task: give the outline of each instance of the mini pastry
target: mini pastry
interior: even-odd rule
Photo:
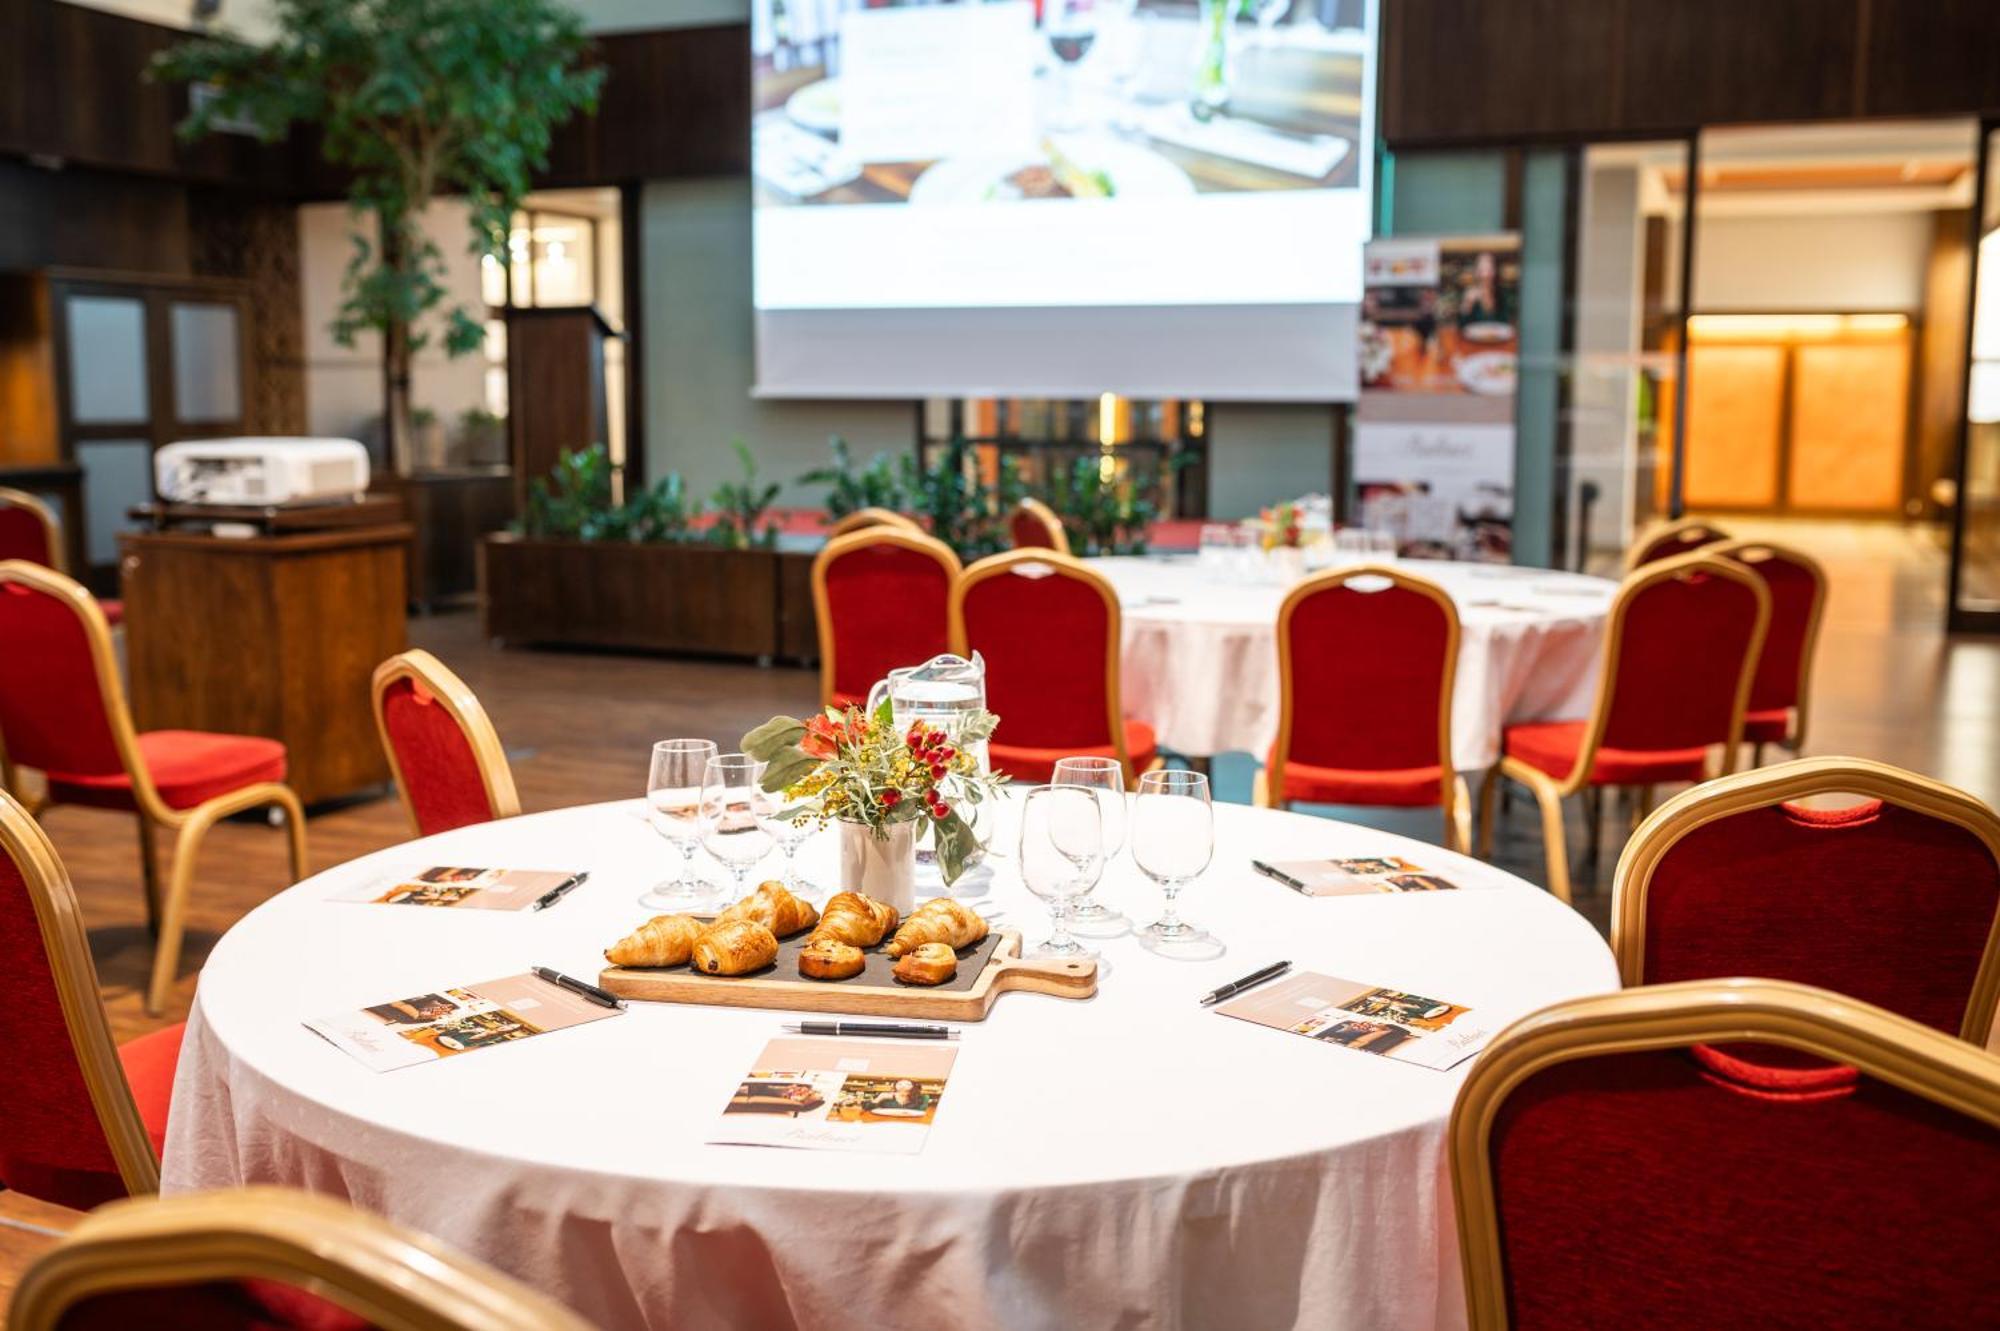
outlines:
[[[774,880],[761,883],[757,889],[720,913],[715,920],[716,925],[747,919],[762,924],[779,937],[787,937],[811,928],[819,918],[817,910],[808,902],[794,895],[779,882]]]
[[[931,986],[942,984],[952,979],[957,972],[957,957],[952,947],[939,941],[918,945],[901,957],[893,969],[894,978],[909,984]]]
[[[603,953],[612,965],[632,967],[660,967],[680,965],[688,961],[693,942],[709,926],[687,914],[657,916],[647,921]]]
[[[918,907],[897,931],[886,951],[891,957],[899,957],[923,944],[944,943],[955,949],[969,946],[985,938],[988,932],[987,924],[979,914],[961,903],[948,898],[935,898]]]
[[[737,919],[710,927],[695,940],[691,950],[691,958],[694,968],[706,974],[729,976],[746,974],[766,967],[775,960],[778,949],[777,938],[769,928],[753,920]]]
[[[899,914],[894,907],[860,893],[842,891],[830,899],[813,932],[813,939],[825,937],[861,948],[876,946],[899,922]]]
[[[861,949],[832,937],[815,934],[798,953],[798,969],[803,977],[818,980],[839,980],[849,978],[861,972],[865,966],[865,957]]]

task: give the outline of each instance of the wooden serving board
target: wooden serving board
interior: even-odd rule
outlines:
[[[797,973],[797,954],[808,936],[805,932],[780,942],[778,957],[770,967],[742,976],[713,976],[682,966],[667,968],[606,967],[597,983],[622,998],[644,1001],[963,1021],[984,1020],[1000,993],[1015,990],[1083,1000],[1096,993],[1095,959],[1021,958],[1021,936],[1017,931],[995,930],[977,945],[959,950],[959,968],[954,980],[938,986],[913,986],[896,981],[890,973],[895,961],[877,948],[865,951],[866,969],[846,981],[809,981]]]

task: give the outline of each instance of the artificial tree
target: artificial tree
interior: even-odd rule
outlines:
[[[445,301],[443,256],[420,228],[426,208],[437,196],[458,195],[470,206],[471,252],[505,260],[512,217],[546,157],[553,130],[579,111],[594,110],[603,71],[584,67],[587,43],[580,18],[557,0],[274,0],[274,38],[260,46],[220,34],[187,41],[155,57],[156,77],[210,86],[213,96],[196,99],[179,132],[192,139],[226,125],[252,124],[265,141],[281,140],[295,124],[318,129],[325,158],[349,176],[348,198],[357,220],[341,307],[329,331],[345,347],[366,329],[382,334],[390,459],[401,470],[410,460],[412,358],[430,339],[417,322]],[[445,311],[444,348],[455,357],[479,348],[482,322],[462,305]],[[373,215],[375,239],[360,219]]]

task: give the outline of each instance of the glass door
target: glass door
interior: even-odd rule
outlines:
[[[1955,510],[1949,625],[1953,628],[2000,633],[2000,121],[1983,124],[1975,208],[1977,241],[1973,255],[1973,292],[1966,407]]]

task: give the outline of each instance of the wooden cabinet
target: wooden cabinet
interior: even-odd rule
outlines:
[[[234,540],[192,531],[130,532],[121,537],[132,710],[141,730],[178,728],[266,736],[287,744],[289,782],[308,806],[379,787],[390,779],[371,713],[370,678],[377,664],[407,647],[405,607],[409,526],[400,523],[266,534]]]

